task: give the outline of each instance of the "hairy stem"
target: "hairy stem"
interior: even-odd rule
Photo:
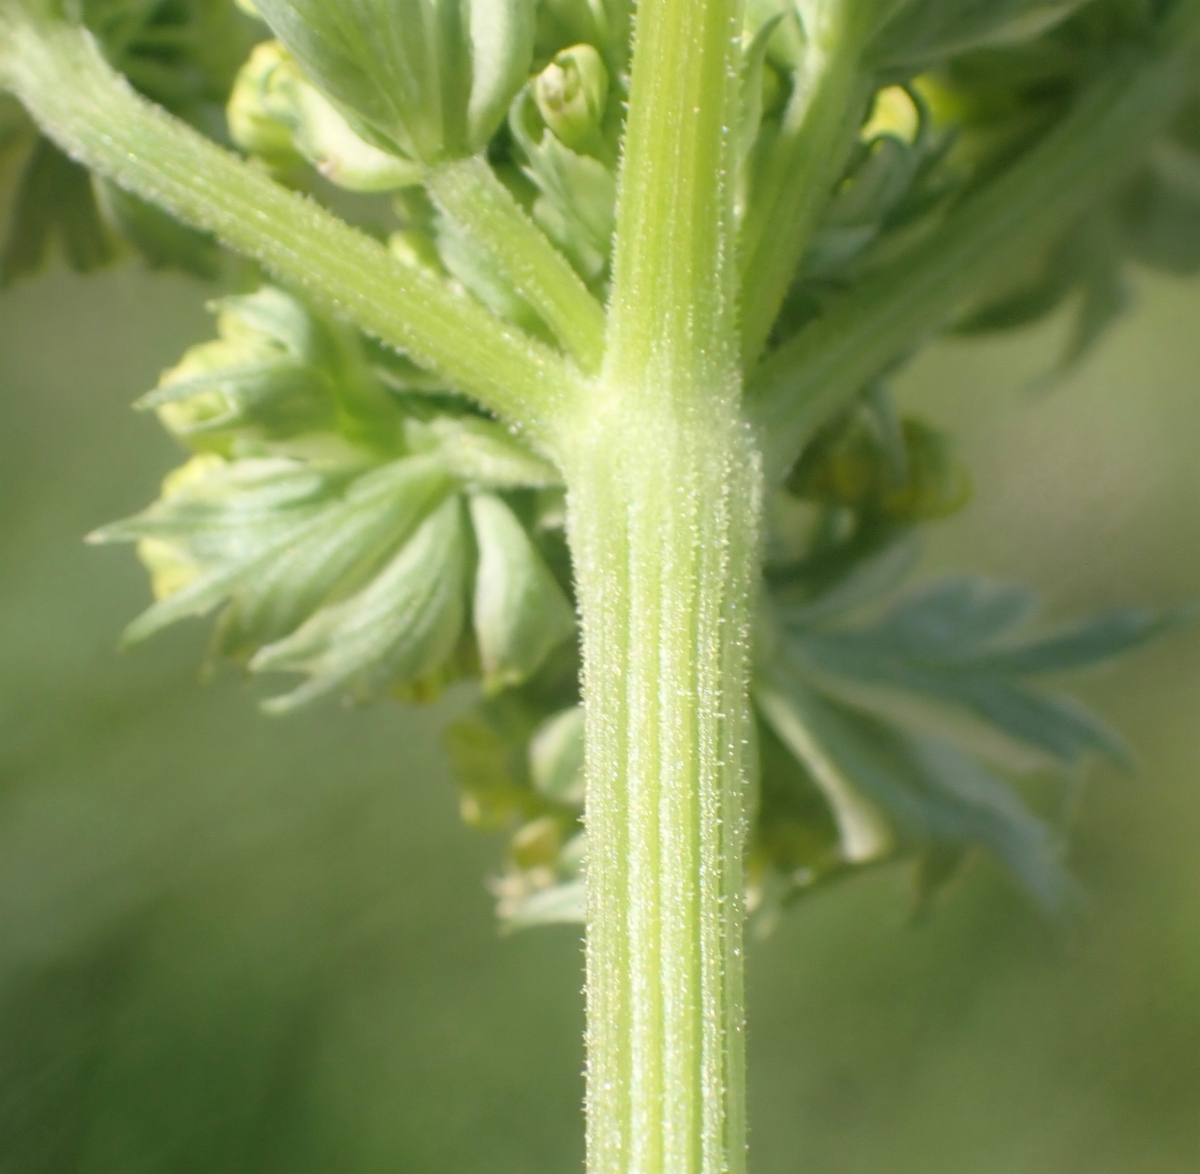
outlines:
[[[744,1170],[745,1104],[742,972],[742,888],[749,612],[752,584],[757,573],[760,464],[741,413],[732,206],[735,53],[740,14],[736,0],[641,0],[618,207],[613,289],[603,372],[563,459],[584,632],[587,765],[588,1166],[592,1174],[722,1174]]]
[[[745,427],[714,417],[704,422],[675,413],[654,421],[635,405],[592,421],[589,445],[568,462],[570,527],[584,627],[588,796],[588,1164],[593,1174],[719,1174],[744,1170],[745,1134],[742,945],[750,596],[758,568],[759,469]]]
[[[646,0],[639,6],[630,97],[618,198],[617,229],[604,382],[626,394],[681,400],[739,395],[736,333],[738,291],[733,236],[733,115],[737,107],[735,48],[741,13],[737,0]]]
[[[440,164],[426,175],[426,186],[432,198],[447,215],[459,223],[488,254],[519,295],[531,305],[584,370],[594,372],[599,368],[604,347],[605,312],[567,261],[523,211],[481,156]]]
[[[1126,62],[1109,70],[1040,143],[951,214],[925,242],[834,304],[828,312],[768,357],[750,379],[747,408],[762,437],[769,481],[785,474],[815,431],[868,383],[906,356],[932,333],[942,328],[973,294],[1009,271],[1014,271],[1068,225],[1071,218],[1107,192],[1126,173],[1174,113],[1194,78],[1200,50],[1199,3],[1186,0],[1165,44],[1169,51],[1131,54]]]
[[[507,325],[427,271],[401,263],[380,244],[279,185],[137,95],[103,60],[87,31],[58,20],[26,18],[8,4],[0,28],[6,43],[0,47],[4,76],[44,130],[73,158],[145,199],[163,207],[184,222],[210,232],[327,307],[445,377],[449,383],[528,430],[535,440],[546,437],[550,422],[576,390],[580,379],[574,368],[554,352]]]

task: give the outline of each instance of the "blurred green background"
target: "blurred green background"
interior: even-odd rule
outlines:
[[[201,684],[204,624],[174,630],[129,654],[114,651],[119,630],[147,601],[145,578],[127,551],[83,547],[87,530],[144,505],[176,456],[154,422],[126,408],[187,345],[209,334],[201,286],[127,269],[83,281],[58,272],[0,295],[0,1131],[2,1174],[258,1174],[264,1172],[562,1174],[581,1168],[582,977],[579,933],[563,928],[499,939],[484,884],[496,865],[496,846],[462,829],[438,737],[455,697],[433,710],[324,708],[294,720],[268,720],[255,712],[253,692],[231,673]],[[1079,686],[1082,695],[1124,729],[1143,761],[1138,778],[1096,771],[1081,809],[1072,862],[1093,896],[1091,916],[1070,931],[1045,925],[986,861],[926,923],[910,925],[905,877],[887,872],[814,898],[750,954],[752,1159],[754,1174],[1197,1174],[1200,1144],[1200,632],[1190,630]],[[958,436],[979,481],[975,504],[933,537],[927,570],[967,567],[1036,583],[1058,617],[1128,601],[1167,605],[1200,593],[1200,285],[1144,283],[1138,309],[1062,387],[1037,390],[1057,343],[1054,326],[1015,340],[939,347],[904,378],[904,401]]]

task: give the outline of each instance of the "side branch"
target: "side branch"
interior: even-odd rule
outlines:
[[[1170,54],[1136,56],[1095,85],[1044,139],[1004,173],[950,214],[928,240],[834,304],[828,312],[764,360],[749,382],[746,407],[760,434],[769,484],[786,473],[816,430],[861,391],[864,385],[903,359],[923,338],[941,329],[983,283],[1014,270],[1123,176],[1169,120],[1194,79],[1200,36],[1200,25],[1184,22]],[[1199,7],[1188,0],[1181,11]]]
[[[863,66],[861,20],[853,3],[839,5],[810,48],[815,79],[809,86],[797,86],[784,112],[782,122],[756,174],[742,231],[742,356],[745,369],[752,369],[763,349],[792,280],[831,197],[831,193],[851,154],[874,87],[871,72]]]
[[[581,381],[578,371],[558,354],[501,321],[429,272],[402,264],[379,243],[278,184],[136,94],[105,62],[87,31],[60,21],[17,16],[11,25],[5,20],[4,76],[45,132],[74,158],[140,197],[163,207],[185,223],[209,232],[364,330],[403,351],[543,443]]]

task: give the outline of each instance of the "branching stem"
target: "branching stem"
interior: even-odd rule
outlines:
[[[588,838],[588,1165],[592,1174],[733,1174],[744,1169],[745,1125],[742,954],[749,618],[758,558],[761,465],[741,413],[735,248],[732,238],[732,120],[739,11],[735,0],[641,0],[622,170],[608,343],[601,379],[564,460],[570,507],[570,533],[584,627]]]
[[[563,256],[528,217],[481,156],[444,163],[430,170],[426,178],[427,191],[444,212],[466,229],[474,242],[485,250],[516,291],[539,313],[566,349],[587,373],[598,371],[604,348],[605,312]]]
[[[749,379],[748,408],[762,438],[769,482],[783,475],[818,428],[873,380],[942,328],[971,295],[1015,270],[1092,202],[1104,197],[1139,159],[1135,144],[1151,144],[1194,80],[1200,44],[1200,26],[1183,11],[1199,5],[1186,1],[1168,52],[1132,51],[1126,63],[1113,67],[1035,147],[956,210],[923,243],[832,306],[828,312],[767,358]]]
[[[852,150],[873,89],[871,74],[861,63],[862,35],[854,18],[855,4],[848,1],[835,7],[827,27],[812,31],[809,71],[815,79],[793,91],[779,126],[766,143],[756,170],[741,243],[743,275],[742,351],[745,367],[752,367],[766,342],[792,280]]]
[[[184,222],[210,232],[327,307],[445,377],[450,384],[523,427],[536,440],[544,440],[581,383],[570,363],[448,286],[433,273],[401,263],[379,243],[275,182],[137,95],[104,61],[87,31],[59,20],[17,18],[5,31],[4,64],[17,93],[45,131],[71,156],[128,190],[169,210]]]

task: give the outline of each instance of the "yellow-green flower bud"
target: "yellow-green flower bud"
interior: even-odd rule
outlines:
[[[888,86],[876,93],[871,116],[864,125],[860,134],[861,141],[868,142],[882,135],[889,135],[907,144],[915,143],[920,127],[920,113],[912,97],[903,86]]]
[[[609,75],[600,54],[591,45],[581,44],[559,52],[553,60],[537,77],[533,87],[535,102],[546,124],[559,140],[570,147],[583,146],[598,133],[604,116],[609,90]]]
[[[576,705],[551,716],[538,727],[529,743],[529,758],[530,774],[536,789],[550,801],[570,806],[582,806],[584,793],[584,714],[581,706]]]
[[[146,537],[139,541],[136,548],[138,557],[150,575],[152,593],[156,600],[163,600],[181,590],[198,577],[203,569],[181,543],[159,538]],[[194,457],[167,475],[162,482],[162,500],[168,500],[203,480],[224,464],[223,459],[213,453],[205,453]]]
[[[286,51],[278,42],[268,41],[256,46],[237,77],[228,102],[226,113],[230,135],[235,144],[248,154],[258,157],[272,167],[283,170],[301,164],[304,160],[295,145],[291,128],[268,109],[266,98],[271,75],[288,59]]]

